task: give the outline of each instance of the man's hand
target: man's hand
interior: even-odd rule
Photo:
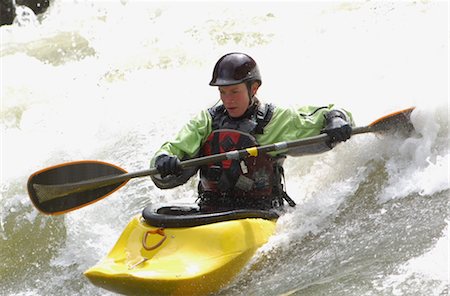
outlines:
[[[326,144],[332,149],[337,143],[348,140],[351,136],[352,132],[352,127],[348,122],[345,115],[341,111],[333,110],[325,114],[326,124],[325,128],[322,131],[322,133],[327,133],[330,139]]]
[[[163,155],[161,155],[156,159],[155,164],[157,170],[160,174],[162,178],[163,178],[169,175],[180,175],[182,171],[180,160],[175,156]]]

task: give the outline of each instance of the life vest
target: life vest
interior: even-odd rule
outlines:
[[[200,199],[212,199],[213,203],[221,199],[231,205],[242,206],[255,204],[259,207],[266,208],[282,205],[284,196],[281,183],[282,175],[282,163],[285,157],[272,157],[268,154],[262,153],[255,157],[251,156],[242,160],[228,160],[200,167],[200,180],[199,187]],[[229,117],[223,105],[209,109],[212,119],[212,131],[201,148],[200,152],[202,156],[220,153],[252,147],[259,145],[254,135],[263,133],[263,129],[271,119],[273,112],[273,106],[255,103],[242,117],[237,119]]]
[[[200,178],[202,187],[204,191],[214,192],[236,196],[250,196],[254,197],[263,196],[271,196],[275,180],[274,170],[275,162],[273,158],[266,154],[261,154],[255,157],[251,156],[242,160],[225,160],[221,162],[203,166],[200,170]],[[211,133],[202,148],[202,155],[208,155],[215,154],[257,146],[259,145],[256,140],[252,135],[238,131],[226,129],[219,129]]]

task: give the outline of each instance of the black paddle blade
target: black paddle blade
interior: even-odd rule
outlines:
[[[388,132],[393,130],[398,132],[399,130],[407,132],[412,132],[414,129],[412,122],[411,123],[410,118],[412,111],[416,108],[412,107],[407,109],[406,109],[389,114],[373,122],[369,126],[371,132]]]
[[[126,173],[126,171],[116,166],[107,163],[96,161],[80,161],[78,162],[73,162],[47,168],[37,172],[30,176],[27,185],[29,195],[35,207],[45,214],[50,214],[54,215],[61,214],[77,209],[97,201],[107,196],[126,184],[128,180],[99,188],[94,188],[80,192],[75,191],[63,194],[58,193],[58,186],[73,183],[81,182],[102,177],[120,175]]]

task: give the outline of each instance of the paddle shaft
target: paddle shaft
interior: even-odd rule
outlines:
[[[148,176],[158,174],[156,167],[144,170],[116,175],[109,175],[77,182],[61,184],[41,184],[31,183],[40,202],[43,202],[73,194],[120,183],[124,184],[133,178]],[[236,160],[243,159],[250,156],[257,156],[258,154],[278,151],[282,153],[287,152],[294,148],[316,144],[325,143],[331,139],[325,132],[316,136],[287,142],[282,142],[238,150],[191,159],[181,162],[181,168],[196,167],[226,160]],[[396,129],[400,126],[411,125],[409,118],[411,113],[414,108],[409,108],[385,116],[377,120],[366,126],[352,128],[352,135],[367,133],[388,131],[392,129]]]
[[[235,160],[257,155],[257,154],[284,150],[288,151],[293,148],[321,143],[329,140],[328,134],[320,134],[320,135],[288,142],[283,142],[238,150],[235,150],[220,154],[210,155],[181,162],[181,167],[184,168],[199,166],[231,159]],[[53,185],[33,184],[34,188],[38,191],[47,191],[52,196],[47,200],[67,195],[72,193],[85,191],[127,181],[134,178],[154,175],[159,173],[155,167],[149,169],[117,175],[102,177],[78,182],[59,185]],[[371,132],[371,126],[353,128],[352,135]]]
[[[236,160],[237,159],[242,159],[251,156],[257,156],[257,154],[284,150],[288,151],[293,148],[316,144],[323,143],[329,140],[329,136],[326,134],[321,134],[316,136],[287,142],[283,142],[248,148],[239,150],[235,150],[223,153],[206,156],[181,162],[181,166],[184,168],[204,165],[230,159]],[[353,135],[358,134],[371,132],[371,126],[365,126],[363,127],[358,127],[353,129],[352,133]],[[142,173],[146,173],[153,174],[154,168],[146,171],[142,171]]]

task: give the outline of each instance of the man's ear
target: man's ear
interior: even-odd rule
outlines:
[[[259,87],[259,83],[255,81],[251,86],[251,93],[253,97],[256,94]]]

